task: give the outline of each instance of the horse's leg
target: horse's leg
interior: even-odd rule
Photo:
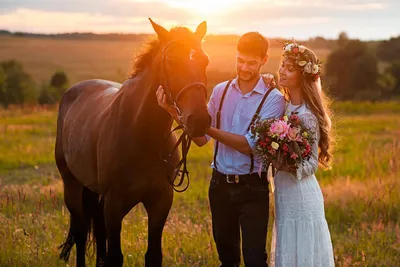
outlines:
[[[162,266],[162,249],[161,245],[162,241],[162,232],[170,210],[172,205],[173,197],[173,190],[169,187],[161,194],[155,194],[149,199],[144,202],[143,203],[145,207],[148,214],[148,248],[145,257],[145,267],[155,267]]]
[[[106,257],[106,230],[105,226],[104,207],[104,197],[101,197],[100,201],[97,204],[93,220],[93,228],[96,241],[96,252],[97,256],[96,263],[96,267],[100,267],[104,266]]]
[[[123,198],[123,195],[121,195],[122,190],[113,190],[111,189],[104,198],[104,212],[106,229],[107,237],[107,250],[106,267],[121,267],[123,264],[123,255],[121,249],[121,239],[120,234],[122,225],[122,221],[125,216],[133,206],[137,204],[137,203],[130,205],[132,202],[127,199]]]
[[[83,192],[84,188],[75,178],[71,173],[62,172],[62,176],[64,183],[64,201],[70,213],[70,227],[67,239],[65,243],[61,245],[62,251],[59,257],[67,261],[71,250],[75,242],[76,245],[76,267],[85,267],[85,255],[87,236],[89,228],[85,218],[83,207]]]

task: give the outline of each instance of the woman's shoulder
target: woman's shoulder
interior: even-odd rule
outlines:
[[[314,113],[305,105],[304,106],[304,107],[299,113],[300,120],[306,125],[315,128],[318,126],[318,120]]]

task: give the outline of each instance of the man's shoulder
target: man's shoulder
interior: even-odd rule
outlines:
[[[233,81],[233,78],[232,80],[228,80],[221,82],[216,85],[215,86],[213,90],[224,90],[227,85],[230,81]]]
[[[228,81],[224,81],[215,85],[212,91],[212,96],[213,94],[214,98],[220,98],[222,95],[227,85],[230,80],[226,80]]]
[[[277,88],[273,88],[270,93],[268,97],[269,98],[273,98],[277,97],[278,98],[282,98],[284,97],[281,91]]]

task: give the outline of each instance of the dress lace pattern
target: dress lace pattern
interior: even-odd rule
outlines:
[[[325,217],[323,196],[320,187],[314,174],[318,167],[318,149],[319,131],[317,118],[311,112],[308,108],[304,106],[298,109],[298,114],[303,123],[313,132],[316,139],[312,148],[312,157],[306,162],[298,168],[296,174],[281,171],[277,172],[274,179],[275,187],[274,197],[275,201],[275,222],[273,228],[271,255],[270,266],[281,267],[330,267],[334,265],[333,251],[329,229]]]

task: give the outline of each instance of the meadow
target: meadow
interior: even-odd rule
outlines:
[[[319,170],[317,175],[324,194],[327,220],[330,228],[337,266],[398,266],[400,259],[400,161],[400,106],[398,102],[373,103],[369,102],[334,102],[336,141],[335,156],[331,170]],[[73,253],[68,265],[58,260],[58,245],[64,241],[68,230],[69,214],[63,203],[63,188],[53,157],[57,113],[55,107],[46,108],[35,107],[20,109],[0,110],[0,267],[57,266],[75,266]],[[129,71],[132,57],[138,50],[140,43],[125,41],[60,40],[13,37],[0,37],[0,60],[17,59],[39,84],[48,80],[53,72],[59,69],[66,71],[71,83],[90,78],[101,78],[122,81]],[[185,193],[176,193],[173,206],[164,231],[163,240],[164,266],[218,266],[218,259],[211,231],[211,221],[207,195],[213,149],[211,143],[202,148],[192,147],[189,154],[188,168],[191,175],[191,185]],[[139,205],[125,217],[121,235],[125,266],[143,266],[147,242],[147,216],[143,207]],[[210,70],[225,74],[234,73],[235,44],[219,44],[205,41],[204,48],[211,58]],[[263,71],[275,72],[279,63],[280,49],[271,47],[269,62]],[[273,221],[273,202],[271,202],[270,217],[270,227]],[[316,51],[324,59],[329,51]],[[88,255],[89,266],[94,266],[93,258]]]
[[[336,111],[335,124],[338,137],[332,171],[319,170],[317,174],[325,197],[326,216],[331,232],[337,266],[396,266],[400,260],[400,209],[399,182],[400,161],[397,156],[400,151],[400,110],[397,102],[379,104],[365,103],[338,103],[334,106]],[[62,191],[62,184],[53,159],[56,113],[54,109],[38,109],[34,110],[26,109],[18,109],[0,112],[0,266],[67,266],[59,261],[57,246],[63,241],[68,229],[69,215],[63,204]],[[191,174],[191,184],[187,192],[175,194],[174,203],[165,228],[163,239],[164,266],[218,266],[217,255],[211,232],[211,222],[207,194],[210,171],[209,165],[212,158],[212,144],[204,148],[192,147],[189,156],[189,170]],[[125,256],[125,266],[143,266],[143,262],[147,239],[146,214],[143,207],[139,205],[128,214],[123,223],[122,236],[123,252]],[[69,266],[74,266],[74,261],[70,260]],[[271,226],[273,218],[273,207],[271,213]],[[88,257],[89,261],[93,266],[92,258]]]

